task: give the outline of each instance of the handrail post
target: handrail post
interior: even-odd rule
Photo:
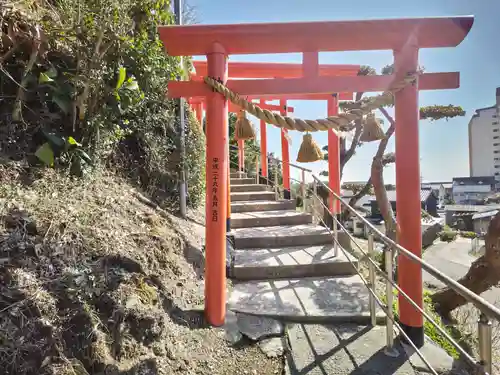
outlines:
[[[394,348],[394,335],[393,322],[394,318],[393,303],[393,284],[392,286],[393,278],[393,251],[392,247],[389,247],[384,250],[385,261],[386,275],[387,273],[386,286],[387,312],[386,331],[387,345],[385,351],[386,355],[392,356],[396,356],[400,353]]]
[[[338,246],[338,224],[336,215],[332,213],[330,213],[332,216],[332,221],[334,237],[334,257],[337,258],[338,256],[339,251]]]
[[[316,203],[317,191],[317,182],[315,178],[313,180],[313,188],[312,205],[312,210],[313,220],[317,220],[316,217],[316,212],[315,207]]]
[[[482,312],[478,321],[478,330],[479,352],[481,363],[484,370],[488,375],[492,375],[492,326],[491,322],[487,316]]]
[[[277,165],[274,165],[274,184],[276,200],[279,200],[279,195],[278,178],[278,170]]]
[[[377,322],[376,321],[376,303],[375,298],[370,292],[369,297],[369,304],[371,323],[372,326],[376,326]],[[375,294],[376,290],[375,265],[369,260],[369,278],[370,288]],[[374,235],[370,230],[368,237],[368,256],[372,261],[374,258]],[[334,228],[337,228],[337,223],[334,219]]]
[[[259,184],[259,158],[257,155],[256,159],[255,172],[256,184]]]
[[[302,210],[305,214],[306,210],[306,189],[305,176],[305,172],[306,171],[302,170],[301,177],[302,182],[301,185],[302,204]]]

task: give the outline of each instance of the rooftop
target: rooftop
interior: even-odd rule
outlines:
[[[474,177],[459,177],[453,178],[453,182],[454,184],[465,185],[495,185],[496,181],[494,176],[476,176]]]
[[[478,212],[484,212],[493,210],[498,209],[500,209],[500,205],[496,204],[491,204],[493,205],[446,205],[445,207],[445,211],[459,211]]]
[[[429,189],[421,189],[420,193],[420,197],[421,201],[422,202],[426,201],[429,196],[430,196],[431,192],[431,190]],[[392,202],[396,202],[396,191],[394,190],[389,190],[391,191],[387,191],[387,196],[388,200]],[[370,201],[376,201],[376,197],[374,196],[370,196]]]

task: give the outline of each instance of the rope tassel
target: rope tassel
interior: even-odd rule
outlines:
[[[381,126],[380,122],[373,113],[369,113],[364,121],[363,126],[363,130],[359,140],[362,142],[370,142],[380,140],[385,138],[385,134]]]
[[[256,135],[255,130],[253,126],[246,116],[246,112],[242,109],[238,114],[237,120],[235,124],[235,137],[237,140],[241,140],[254,139]]]
[[[302,137],[304,138],[300,147],[296,161],[298,162],[305,163],[319,161],[324,159],[323,154],[320,148],[314,140],[311,134],[307,133]]]

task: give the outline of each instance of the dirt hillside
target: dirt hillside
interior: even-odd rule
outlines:
[[[26,175],[24,167],[0,166],[0,366],[4,374],[50,374],[67,375],[118,374],[122,375],[169,374],[281,374],[282,368],[281,359],[269,359],[248,341],[240,342],[237,347],[229,347],[224,330],[209,328],[201,314],[189,308],[203,303],[203,259],[201,255],[199,231],[190,229],[195,223],[174,218],[154,208],[129,184],[113,175],[100,173],[83,180],[64,177],[53,171],[46,171],[40,176]]]

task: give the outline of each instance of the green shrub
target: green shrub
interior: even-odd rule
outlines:
[[[478,237],[476,233],[471,231],[460,231],[459,233],[461,237],[465,238],[474,239]]]
[[[196,205],[204,194],[204,136],[197,122],[189,112],[186,124],[186,160],[181,160],[179,150],[180,125],[178,119],[176,101],[166,99],[167,82],[183,73],[179,58],[167,55],[158,35],[157,26],[174,24],[169,0],[56,0],[21,9],[14,4],[1,14],[0,27],[5,30],[14,24],[13,30],[19,30],[13,37],[13,43],[0,43],[0,56],[9,56],[2,66],[5,70],[0,88],[0,118],[5,130],[0,139],[0,148],[5,155],[14,160],[26,159],[32,164],[63,167],[69,171],[80,171],[73,164],[92,159],[92,165],[107,165],[139,184],[142,189],[164,206],[177,201],[179,172],[184,163],[188,172],[188,185],[191,204]],[[72,139],[79,142],[78,148],[65,149],[59,155],[52,146],[48,148],[44,134],[50,134],[61,139]],[[11,45],[23,45],[32,49],[21,53],[11,53]],[[43,32],[43,44],[34,43],[37,28]]]

